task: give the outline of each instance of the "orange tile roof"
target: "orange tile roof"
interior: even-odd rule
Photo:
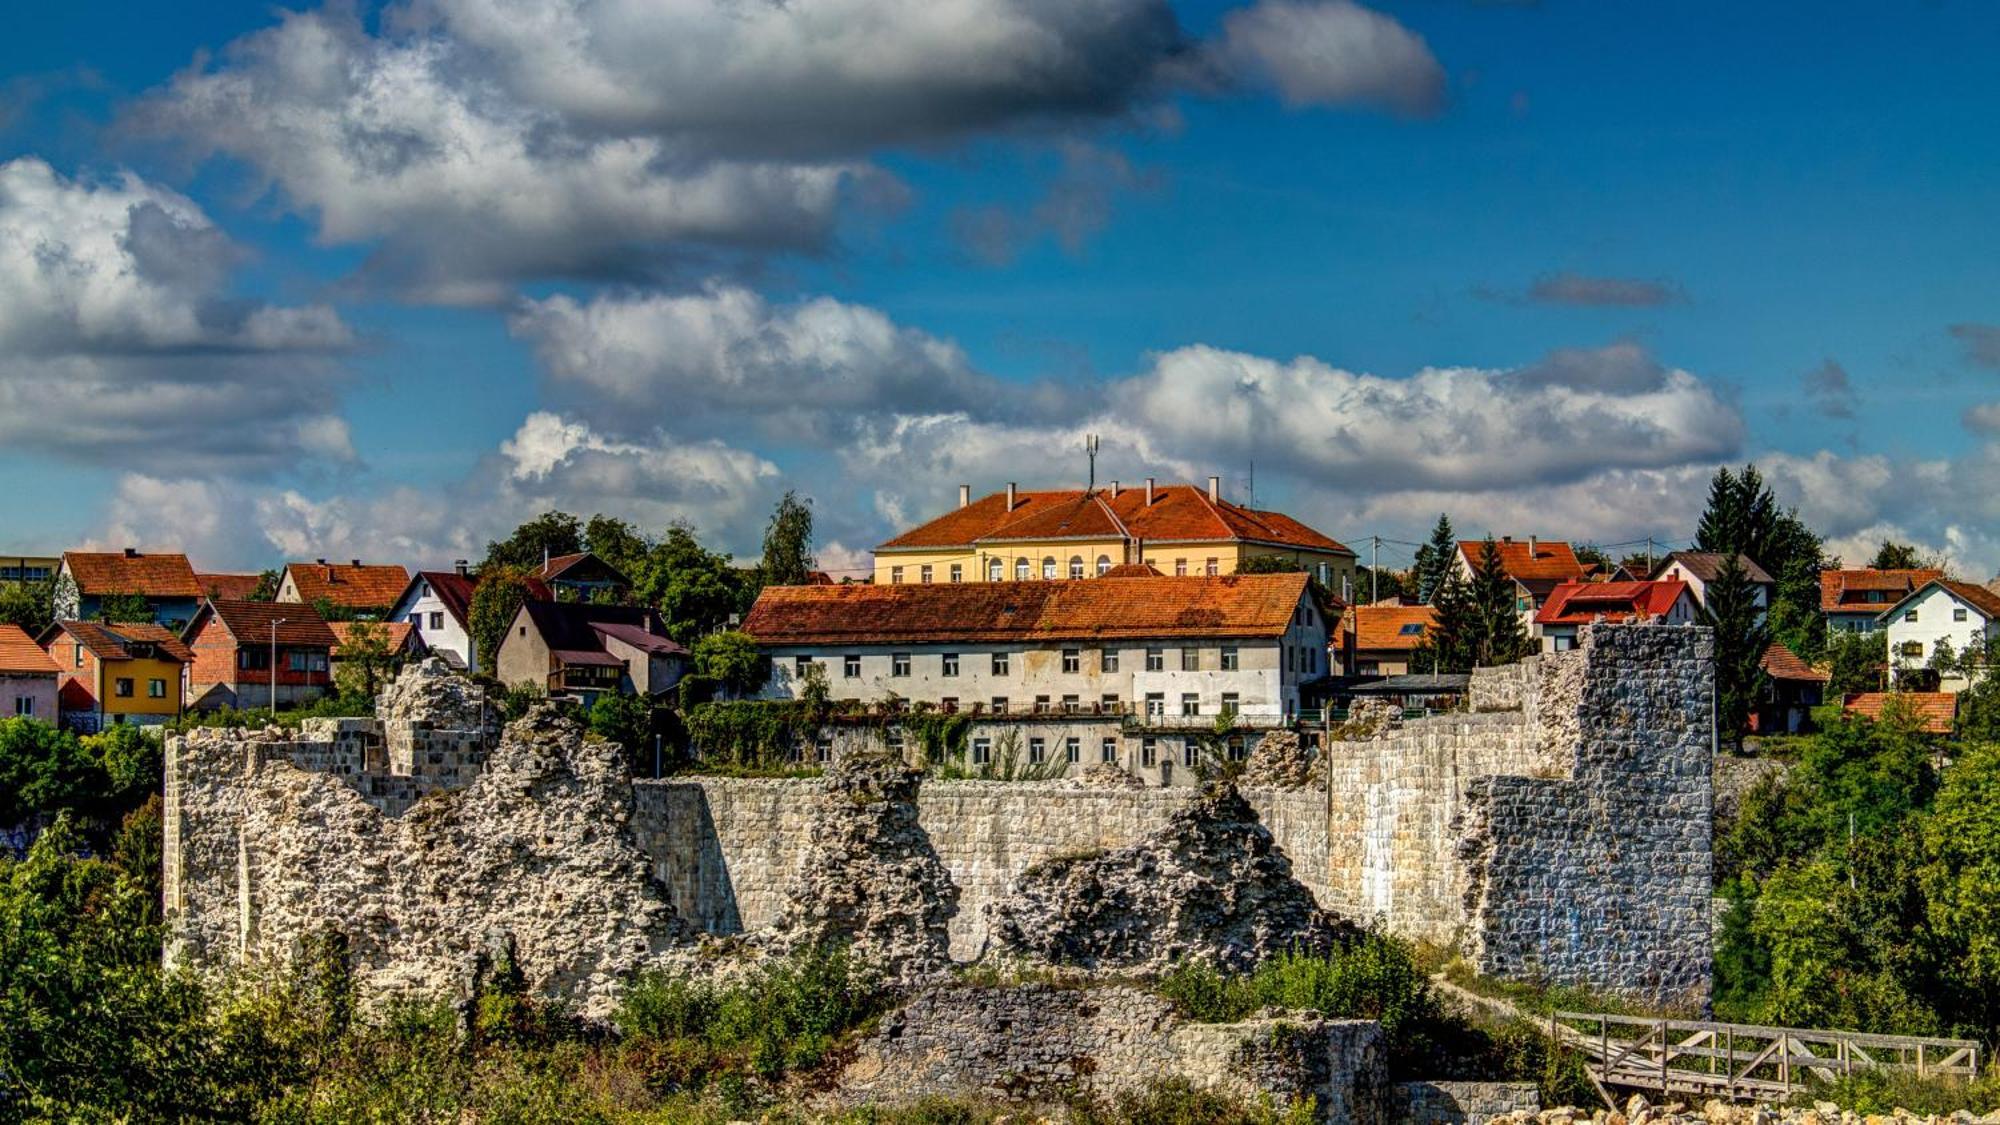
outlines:
[[[1926,568],[1919,569],[1881,570],[1863,569],[1822,571],[1820,575],[1822,612],[1881,612],[1920,586],[1943,577],[1943,570]],[[1871,590],[1889,595],[1878,601],[1868,602],[1864,596]]]
[[[1849,715],[1878,721],[1890,700],[1898,700],[1911,709],[1919,720],[1921,731],[1937,734],[1949,734],[1954,727],[1957,696],[1951,693],[1935,692],[1871,692],[1849,694],[1843,700],[1843,711]]]
[[[1150,563],[1126,563],[1111,566],[1099,578],[1144,578],[1161,577],[1165,574]]]
[[[396,622],[369,622],[365,623],[386,632],[387,650],[391,655],[401,654],[409,648],[414,632],[409,621]],[[328,622],[327,626],[334,636],[335,642],[332,652],[333,657],[340,657],[342,647],[348,643],[350,632],[363,622]]]
[[[37,674],[56,675],[61,671],[60,666],[17,625],[0,623],[0,674]]]
[[[199,597],[204,594],[186,555],[177,553],[64,552],[63,561],[82,596],[98,596],[114,594],[133,594],[156,598]]]
[[[275,637],[278,644],[308,647],[333,647],[335,635],[309,604],[244,601],[221,599],[207,601],[202,612],[212,612],[239,644],[269,643],[274,635],[272,629],[276,625]],[[195,626],[190,623],[190,636]]]
[[[401,565],[387,564],[372,565],[306,562],[288,564],[286,570],[302,602],[310,604],[325,598],[338,606],[357,609],[389,607],[395,603],[410,580],[408,572]]]
[[[1349,548],[1284,514],[1247,508],[1222,500],[1210,500],[1205,490],[1189,485],[1155,486],[1153,504],[1147,505],[1144,488],[1124,488],[1115,497],[1107,490],[1018,491],[1011,511],[1004,491],[990,494],[886,541],[877,550],[970,549],[977,543],[1072,538],[1137,538],[1152,542],[1254,542],[1351,555]]]
[[[764,589],[742,627],[765,645],[801,645],[1263,637],[1282,636],[1309,587],[1308,575],[1297,572],[1216,577],[1179,577],[884,586],[778,587]]]
[[[258,574],[197,573],[196,578],[204,596],[225,598],[235,600],[251,600],[261,584],[262,576]]]
[[[1357,606],[1353,611],[1355,619],[1356,651],[1408,651],[1417,648],[1430,628],[1436,624],[1436,613],[1432,606]],[[1408,631],[1412,625],[1416,627],[1416,632]]]
[[[1759,661],[1762,669],[1775,680],[1827,683],[1831,678],[1829,673],[1812,667],[1781,642],[1772,641]]]
[[[1585,570],[1568,542],[1554,540],[1539,540],[1531,541],[1510,539],[1495,540],[1504,573],[1517,581],[1552,580],[1563,582],[1584,578]],[[1459,547],[1467,565],[1477,572],[1483,558],[1485,540],[1459,541]]]
[[[134,658],[128,646],[135,643],[152,644],[166,658],[186,663],[193,660],[193,653],[175,632],[153,622],[113,624],[95,621],[63,621],[51,626],[40,638],[45,645],[59,631],[67,633],[101,660],[124,660]]]
[[[1556,587],[1535,617],[1536,624],[1582,625],[1601,618],[1611,621],[1665,616],[1688,590],[1687,584],[1678,580],[1660,581],[1606,582],[1565,582]]]

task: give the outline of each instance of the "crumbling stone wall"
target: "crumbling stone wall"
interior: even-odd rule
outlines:
[[[896,1105],[935,1095],[983,1094],[996,1098],[1057,1100],[1073,1092],[1108,1097],[1178,1077],[1196,1086],[1246,1098],[1269,1096],[1279,1107],[1311,1096],[1323,1121],[1373,1125],[1386,1119],[1385,1042],[1379,1023],[1359,1020],[1330,1020],[1306,1013],[1275,1015],[1232,1024],[1195,1024],[1178,1017],[1164,1000],[1133,987],[1066,988],[1041,984],[994,987],[950,983],[921,991],[863,1042],[838,1081],[837,1103]]]
[[[1506,1114],[1539,1112],[1542,1107],[1538,1087],[1530,1083],[1443,1081],[1395,1083],[1390,1092],[1391,1117],[1404,1125],[1480,1125]]]

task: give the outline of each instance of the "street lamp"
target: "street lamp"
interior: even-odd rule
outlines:
[[[277,626],[287,623],[288,619],[279,617],[270,623],[270,657],[269,672],[271,721],[275,724],[277,717],[277,704],[276,691],[278,667],[277,656]]]

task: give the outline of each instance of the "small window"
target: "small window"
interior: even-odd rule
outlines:
[[[958,653],[943,653],[941,657],[941,675],[945,677],[958,677],[960,668],[960,658]]]
[[[1069,578],[1073,580],[1079,580],[1085,577],[1085,562],[1081,556],[1072,556],[1068,565]]]
[[[440,611],[428,613],[429,620],[428,625],[429,631],[440,631],[443,627],[443,620],[444,614]]]
[[[904,568],[901,566],[892,566],[890,570],[890,585],[903,585]]]
[[[1232,736],[1227,740],[1226,751],[1228,758],[1232,761],[1244,761],[1247,757],[1247,747],[1246,740],[1241,736]]]
[[[134,696],[134,680],[130,678],[117,678],[114,686],[115,696],[123,698],[128,698]]]
[[[1145,700],[1145,707],[1146,717],[1150,720],[1158,720],[1164,716],[1165,700],[1165,693],[1157,692],[1146,693]]]
[[[833,744],[831,734],[821,734],[816,743],[815,757],[818,762],[822,764],[830,762],[832,758]]]
[[[963,582],[964,570],[963,565],[954,563],[950,565],[948,573],[950,583],[958,584]]]
[[[812,658],[808,655],[797,655],[795,659],[795,673],[797,678],[801,680],[805,679],[809,673],[813,663]]]
[[[1057,576],[1057,563],[1053,557],[1046,557],[1042,560],[1041,571],[1041,577],[1045,580],[1055,580]]]
[[[1924,655],[1924,649],[1922,643],[1917,641],[1910,641],[1902,644],[1900,650],[1902,655],[1909,657],[1920,657]]]
[[[1171,759],[1160,762],[1160,774],[1162,785],[1170,785],[1173,777],[1173,761]]]
[[[1103,738],[1100,745],[1100,762],[1108,764],[1115,764],[1118,759],[1118,747],[1116,738]]]
[[[1200,666],[1199,649],[1195,647],[1184,647],[1181,651],[1180,667],[1182,671],[1198,671]]]
[[[286,654],[288,670],[298,672],[306,671],[308,667],[306,652],[295,650]]]
[[[1156,765],[1157,757],[1157,740],[1149,737],[1141,740],[1141,759],[1140,763],[1143,768],[1151,768]]]
[[[1081,658],[1079,649],[1063,649],[1061,655],[1061,668],[1064,673],[1080,673]]]
[[[1149,672],[1164,671],[1164,649],[1160,647],[1148,647],[1145,651],[1145,670]]]
[[[943,712],[948,714],[957,712],[959,704],[958,697],[952,696],[941,697],[940,704],[940,708]]]
[[[932,584],[933,580],[933,566],[929,564],[925,564],[919,567],[919,580],[920,584]]]
[[[1219,575],[1219,559],[1212,557],[1205,559],[1204,570],[1205,576],[1211,577],[1215,577]]]
[[[1230,692],[1221,694],[1221,711],[1223,715],[1235,717],[1239,712],[1240,697],[1239,693]]]
[[[150,698],[159,699],[164,699],[166,695],[166,681],[162,678],[151,678],[149,682],[148,694]]]
[[[1195,693],[1182,693],[1181,698],[1181,709],[1180,714],[1184,717],[1194,717],[1200,714],[1199,694]]]
[[[1903,619],[1906,623],[1913,623],[1919,621],[1919,612],[1913,609],[1905,612]]]
[[[84,646],[80,643],[74,644],[74,653],[73,658],[75,667],[82,668],[84,663]]]
[[[985,765],[991,762],[991,741],[987,738],[974,738],[971,744],[972,763],[976,765]]]
[[[1404,623],[1399,628],[1399,636],[1413,637],[1422,635],[1424,628],[1424,624],[1417,622]]]
[[[1044,738],[1038,737],[1029,738],[1028,750],[1030,763],[1037,765],[1043,764],[1046,759],[1046,742]]]
[[[1061,710],[1066,714],[1075,714],[1081,710],[1080,697],[1074,694],[1067,694],[1061,697]]]
[[[527,631],[525,625],[518,627],[518,635],[525,637]]]
[[[1100,667],[1102,673],[1115,673],[1119,671],[1119,661],[1120,657],[1119,650],[1111,648],[1100,649]]]
[[[1220,668],[1224,671],[1235,671],[1239,669],[1239,651],[1236,645],[1223,645],[1220,650]]]
[[[1005,696],[993,696],[990,701],[990,708],[993,714],[1004,714],[1008,713],[1009,707],[1009,699]]]
[[[1187,576],[1187,559],[1183,557],[1175,560],[1174,572],[1176,576]]]
[[[1198,759],[1198,745],[1192,740],[1185,740],[1182,745],[1182,763],[1189,768],[1195,767]]]
[[[1006,652],[996,652],[991,655],[991,675],[1009,675],[1010,654]]]
[[[1070,737],[1065,740],[1065,753],[1066,761],[1071,764],[1078,764],[1081,759],[1081,739],[1077,737]]]
[[[884,738],[886,749],[897,754],[901,754],[905,747],[905,735],[900,727],[890,727],[885,732]]]
[[[891,677],[906,677],[910,675],[911,663],[910,653],[894,653],[892,657]]]
[[[31,716],[35,714],[34,708],[35,700],[33,696],[16,696],[15,701],[15,708],[14,713],[18,716]]]
[[[1106,693],[1101,696],[1100,705],[1100,710],[1105,713],[1118,713],[1121,709],[1120,697],[1115,693]]]
[[[1096,562],[1096,574],[1101,577],[1106,574],[1111,567],[1112,563],[1108,555],[1100,555]]]
[[[1046,714],[1051,711],[1049,695],[1036,695],[1034,698],[1033,709],[1034,713],[1039,714]]]
[[[1016,581],[1027,581],[1031,574],[1031,564],[1027,558],[1016,559],[1014,570],[1014,577]]]
[[[1004,564],[998,558],[989,560],[987,567],[987,580],[991,582],[1000,582],[1004,576]]]
[[[431,588],[426,580],[420,583],[420,599],[428,599],[431,595]]]
[[[861,674],[861,656],[857,654],[844,654],[843,659],[843,678],[858,678]]]
[[[1953,609],[1953,618],[1954,622],[1966,622],[1968,619],[1968,611],[1962,607],[1958,607]]]

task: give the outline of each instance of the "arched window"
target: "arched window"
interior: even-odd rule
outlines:
[[[1074,579],[1082,579],[1085,575],[1085,565],[1082,556],[1072,556],[1069,562],[1069,578]]]
[[[1057,563],[1053,557],[1046,557],[1042,560],[1041,575],[1044,580],[1054,580],[1057,576]]]
[[[1027,558],[1016,559],[1014,570],[1014,576],[1016,581],[1024,581],[1029,579],[1031,572],[1031,564]]]
[[[1106,574],[1112,565],[1111,560],[1108,555],[1101,555],[1097,558],[1096,565],[1096,574],[1101,577]]]
[[[988,561],[987,568],[987,581],[992,582],[1000,582],[1004,576],[1004,565],[1001,559],[993,558]]]

